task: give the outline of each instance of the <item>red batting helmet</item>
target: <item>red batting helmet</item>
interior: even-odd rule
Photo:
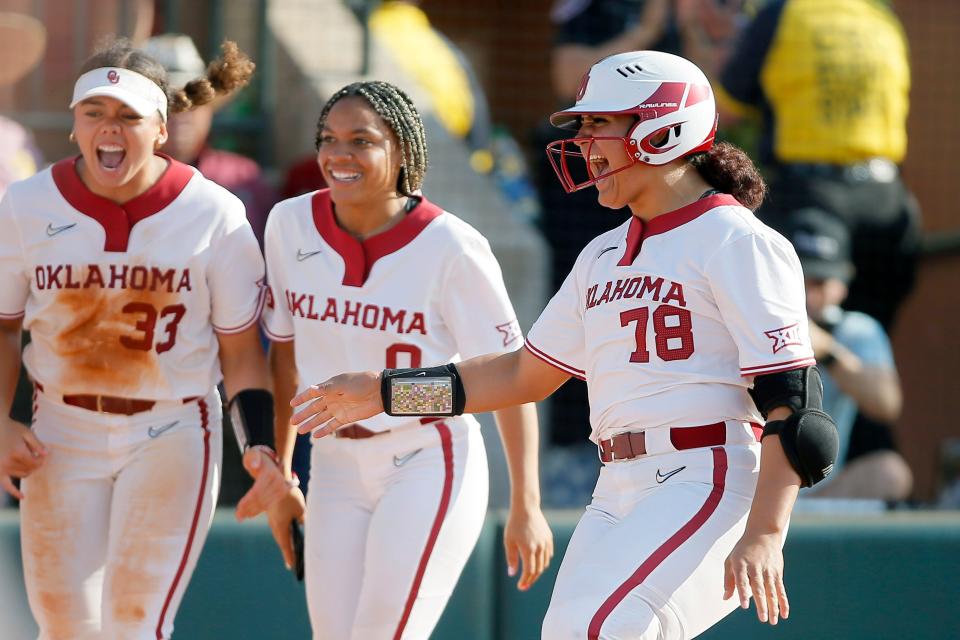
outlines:
[[[682,157],[710,149],[713,144],[717,123],[717,114],[713,92],[706,77],[698,67],[682,57],[657,51],[636,51],[610,56],[593,65],[583,79],[574,106],[551,115],[551,123],[559,128],[579,129],[581,116],[591,114],[633,114],[637,120],[624,137],[611,139],[622,140],[633,163],[601,176],[605,177],[639,163],[662,165]],[[581,137],[552,142],[547,147],[547,152],[554,169],[567,192],[572,192],[593,184],[601,177],[593,175],[587,162],[588,180],[578,182],[573,178],[567,163],[570,157],[584,158],[577,144],[591,142],[599,138]]]

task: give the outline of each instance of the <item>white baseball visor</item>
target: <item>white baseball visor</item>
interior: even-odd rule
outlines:
[[[109,67],[92,69],[78,78],[75,84],[72,100],[69,106],[71,109],[83,100],[97,96],[111,97],[121,101],[140,115],[146,117],[158,110],[164,122],[167,118],[167,98],[164,92],[156,83],[144,76],[128,69]]]

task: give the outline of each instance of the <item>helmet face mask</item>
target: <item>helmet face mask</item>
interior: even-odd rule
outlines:
[[[579,129],[580,116],[596,114],[625,114],[635,116],[636,122],[622,139],[632,163],[600,176],[593,176],[587,161],[587,180],[574,180],[568,161],[571,157],[586,160],[576,145],[590,139],[582,137],[556,141],[547,145],[547,152],[553,167],[565,190],[571,192],[590,186],[599,180],[636,164],[662,165],[712,147],[717,124],[717,115],[713,92],[704,74],[692,63],[678,56],[654,51],[642,51],[615,55],[604,59],[594,65],[582,81],[576,103],[569,109],[552,114],[551,122],[560,128]]]
[[[548,157],[554,170],[566,192],[571,193],[595,184],[600,180],[630,168],[639,161],[639,154],[636,148],[636,144],[630,137],[626,136],[577,137],[555,141],[547,145]],[[606,172],[601,175],[595,175],[589,160],[594,144],[598,141],[621,141],[630,162],[623,166]],[[579,161],[583,161],[583,169],[576,169],[570,164],[570,159],[576,159],[579,167]],[[586,152],[581,151],[581,144],[588,144]]]

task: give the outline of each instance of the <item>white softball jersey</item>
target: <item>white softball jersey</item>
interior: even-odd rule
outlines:
[[[239,332],[256,323],[262,302],[263,260],[240,201],[190,167],[167,158],[169,165],[159,180],[145,192],[120,206],[89,191],[78,176],[75,159],[69,159],[9,188],[0,205],[0,317],[21,318],[32,339],[22,356],[32,379],[37,382],[32,430],[52,452],[48,462],[22,481],[24,500],[21,541],[28,598],[42,638],[170,638],[175,616],[209,529],[219,485],[221,450],[221,402],[215,386],[220,379],[217,333]],[[151,400],[151,405],[130,415],[92,411],[60,400],[69,393]]]
[[[527,336],[528,351],[567,373],[588,380],[593,441],[604,440],[624,431],[644,431],[647,454],[602,466],[591,503],[576,527],[562,562],[542,630],[542,639],[569,638],[693,638],[737,607],[734,599],[723,600],[723,562],[743,533],[755,490],[760,464],[759,425],[762,421],[747,391],[755,376],[814,364],[807,329],[802,271],[790,243],[761,223],[732,197],[719,193],[645,222],[637,217],[588,243],[566,280]],[[712,427],[722,423],[726,435],[709,444],[696,444],[682,427]]]
[[[269,295],[263,325],[272,340],[295,340],[295,358],[301,384],[309,384],[346,371],[380,368],[431,366],[487,353],[519,349],[522,337],[496,261],[486,240],[475,229],[425,199],[418,202],[395,226],[360,242],[338,226],[327,190],[278,203],[268,219],[265,242]],[[325,438],[314,442],[305,534],[306,594],[314,638],[427,638],[433,630],[479,536],[487,506],[488,468],[478,422],[467,415],[421,424],[429,419],[380,416],[362,421],[377,437],[362,439]]]
[[[385,368],[433,366],[489,353],[512,351],[522,346],[521,332],[503,282],[502,273],[486,239],[470,225],[423,198],[397,225],[360,243],[337,225],[327,190],[280,202],[272,211],[266,228],[265,245],[269,291],[263,326],[271,340],[295,340],[296,367],[303,385],[322,380],[346,371]],[[420,418],[379,416],[362,421],[364,426],[375,431],[397,428]]]
[[[566,280],[527,335],[526,348],[536,356],[574,376],[588,381],[592,440],[605,439],[622,432],[708,424],[721,420],[763,422],[748,393],[753,377],[815,364],[808,334],[802,273],[797,255],[788,241],[764,225],[730,195],[716,194],[646,222],[636,217],[587,244]]]
[[[205,395],[221,379],[216,333],[239,333],[257,321],[262,303],[263,261],[240,200],[190,167],[173,160],[159,181],[143,194],[120,206],[89,191],[78,176],[75,157],[11,186],[0,205],[0,318],[22,318],[33,339],[22,357],[31,377],[48,389],[67,394],[93,394],[163,400]]]

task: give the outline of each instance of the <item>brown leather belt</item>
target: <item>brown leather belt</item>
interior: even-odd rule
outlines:
[[[726,443],[726,425],[723,421],[707,425],[690,427],[678,427],[670,428],[670,440],[675,449],[680,450],[722,445]],[[599,441],[600,457],[601,461],[606,462],[629,460],[645,455],[647,451],[644,432],[624,432],[616,435],[611,438]]]
[[[381,431],[374,431],[357,424],[352,424],[340,428],[334,432],[335,438],[356,439],[364,439],[369,438],[389,432],[389,430]]]
[[[128,416],[151,410],[156,401],[98,395],[75,394],[62,396],[63,404],[79,407],[91,411],[114,414],[119,414]]]
[[[61,400],[65,404],[96,412],[123,415],[129,416],[151,410],[156,405],[156,401],[151,400],[87,394],[70,394],[61,396]],[[184,404],[197,400],[199,395],[183,399]],[[37,390],[43,392],[43,386],[39,383],[35,383]]]
[[[392,430],[374,431],[358,424],[351,424],[335,430],[334,435],[336,438],[349,439],[364,439],[388,433]],[[425,417],[420,419],[420,423],[424,425],[442,420],[442,418],[434,417]]]

